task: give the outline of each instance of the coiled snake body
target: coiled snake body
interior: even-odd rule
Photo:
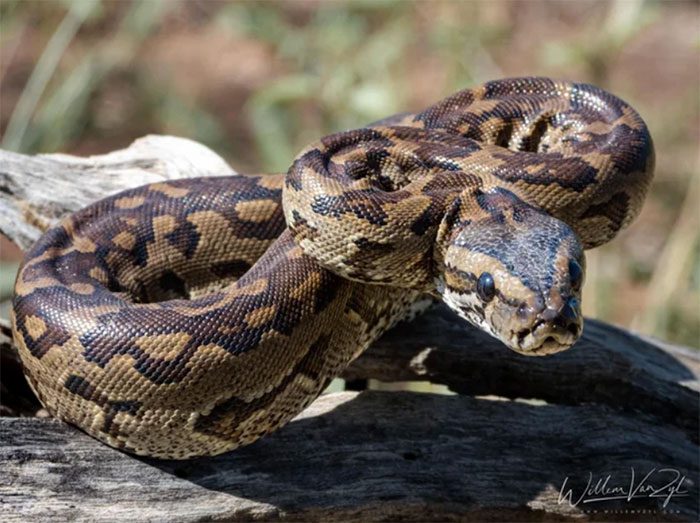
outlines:
[[[149,185],[117,194],[73,214],[49,231],[28,251],[17,280],[13,314],[14,334],[29,381],[48,411],[109,444],[139,454],[173,459],[220,453],[248,443],[286,423],[316,397],[334,376],[427,293],[441,298],[460,315],[523,354],[545,354],[568,348],[581,334],[580,293],[584,270],[583,250],[607,241],[638,214],[653,172],[653,147],[644,122],[630,106],[596,87],[537,78],[499,80],[458,93],[420,113],[393,117],[366,128],[327,136],[300,153],[286,175],[190,179]]]

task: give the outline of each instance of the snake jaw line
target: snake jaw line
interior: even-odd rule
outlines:
[[[567,349],[573,345],[577,340],[580,334],[579,326],[562,329],[548,324],[543,320],[538,320],[532,328],[522,331],[517,334],[517,347],[516,351],[522,354],[538,356],[553,354]]]

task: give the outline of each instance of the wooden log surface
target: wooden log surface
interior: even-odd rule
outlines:
[[[583,336],[574,347],[564,352],[541,358],[523,356],[508,350],[494,338],[466,324],[444,305],[438,305],[412,323],[399,325],[380,339],[345,371],[343,377],[349,380],[374,378],[383,381],[427,381],[444,384],[457,393],[473,395],[496,395],[508,398],[534,398],[565,405],[595,403],[626,411],[637,411],[656,417],[660,422],[678,427],[697,444],[700,430],[698,411],[700,360],[698,351],[663,344],[651,339],[645,340],[621,329],[595,320],[586,319]]]
[[[128,148],[106,154],[84,158],[61,154],[52,154],[29,156],[0,150],[0,232],[12,240],[22,249],[26,249],[52,224],[62,216],[116,192],[148,183],[190,177],[236,174],[222,158],[205,146],[187,139],[169,136],[150,135],[134,141]]]
[[[369,391],[358,394],[347,392],[323,396],[288,426],[246,448],[217,457],[180,462],[141,459],[111,449],[66,424],[47,418],[0,417],[0,509],[4,520],[149,520],[192,521],[204,519],[338,521],[439,520],[500,521],[565,520],[698,521],[699,493],[698,407],[700,384],[700,360],[695,351],[646,340],[600,322],[587,320],[582,340],[570,351],[544,358],[528,358],[512,353],[487,335],[469,328],[442,305],[412,322],[401,324],[381,339],[346,370],[344,378],[443,383],[459,395]],[[223,160],[200,144],[170,137],[147,137],[122,151],[88,159],[54,155],[31,157],[0,151],[0,230],[24,248],[61,215],[123,188],[162,179],[234,173]],[[8,395],[30,406],[9,341],[0,339],[3,405]]]
[[[338,393],[322,397],[288,426],[252,445],[221,456],[181,462],[140,459],[116,451],[57,421],[26,418],[0,418],[1,441],[0,462],[4,478],[0,491],[4,515],[27,520],[45,519],[191,521],[205,519],[248,520],[359,521],[411,520],[416,521],[521,521],[589,518],[609,520],[693,520],[698,501],[696,485],[690,488],[690,474],[697,478],[697,448],[674,427],[663,426],[650,418],[629,415],[595,405],[567,406],[534,406],[519,402],[416,393],[367,391]],[[675,470],[686,476],[679,492],[663,507],[668,491],[661,497],[576,504],[591,472],[595,481],[610,474],[609,487],[628,488],[634,469],[636,486],[652,470],[656,469],[645,482],[658,488],[677,479]],[[564,498],[569,489],[573,491],[572,504]]]

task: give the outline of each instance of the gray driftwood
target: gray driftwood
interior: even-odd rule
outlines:
[[[187,139],[168,136],[150,135],[135,141],[128,148],[103,155],[84,158],[61,154],[52,154],[29,156],[0,150],[0,232],[25,249],[38,239],[42,232],[64,214],[77,210],[99,199],[128,188],[169,179],[236,174],[222,158],[205,146]]]
[[[337,393],[323,396],[288,426],[250,446],[222,456],[182,462],[160,461],[134,457],[106,447],[64,423],[40,417],[0,417],[0,507],[4,520],[171,520],[435,521],[697,520],[699,497],[698,401],[700,362],[696,352],[644,339],[602,323],[588,320],[582,340],[567,353],[536,359],[518,356],[478,331],[468,328],[444,307],[438,307],[409,324],[401,324],[381,339],[345,372],[346,379],[375,379],[383,381],[427,381],[447,385],[456,395],[389,392]],[[123,188],[161,179],[232,173],[224,161],[203,146],[167,137],[150,137],[112,155],[82,159],[56,155],[29,157],[0,151],[0,230],[24,248],[63,213]],[[22,385],[11,344],[0,336],[3,361],[2,404],[9,398],[19,410],[33,408],[31,395]],[[579,499],[590,479],[590,492]]]

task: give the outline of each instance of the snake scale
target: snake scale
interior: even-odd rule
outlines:
[[[650,135],[640,116],[626,103],[597,87],[542,78],[518,78],[493,81],[455,94],[419,113],[398,115],[360,129],[330,135],[308,146],[297,156],[286,175],[238,176],[178,180],[148,185],[111,196],[63,219],[27,252],[17,279],[13,310],[14,335],[29,382],[48,411],[110,445],[137,454],[179,459],[224,452],[252,442],[286,423],[321,393],[328,383],[384,331],[406,316],[425,295],[439,297],[462,317],[523,354],[548,354],[570,347],[582,333],[580,298],[585,269],[584,250],[608,241],[638,214],[652,177],[654,157]]]

